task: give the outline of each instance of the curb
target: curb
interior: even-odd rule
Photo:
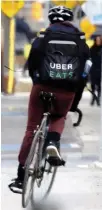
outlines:
[[[99,152],[99,138],[96,134],[96,136],[87,135],[89,136],[80,136],[83,143],[82,152],[82,156],[84,157],[88,157],[86,156],[90,157],[95,155],[98,156]]]
[[[97,161],[95,162],[94,163],[94,167],[98,169],[102,170],[102,162],[101,161]]]

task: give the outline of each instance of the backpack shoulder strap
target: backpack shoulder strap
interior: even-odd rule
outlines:
[[[40,32],[38,36],[39,38],[43,39],[45,35],[45,32]]]

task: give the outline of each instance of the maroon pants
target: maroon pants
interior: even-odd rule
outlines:
[[[49,130],[51,132],[56,132],[60,134],[62,133],[64,127],[65,119],[66,116],[68,111],[70,110],[75,94],[74,93],[59,89],[51,87],[40,85],[36,85],[32,87],[32,89],[29,102],[28,115],[28,119],[27,126],[24,139],[23,138],[23,143],[22,143],[19,155],[19,162],[23,165],[24,165],[30,149],[33,138],[33,133],[36,128],[36,126],[40,124],[43,114],[44,111],[42,102],[39,98],[39,95],[40,91],[51,92],[53,92],[56,98],[56,102],[54,106],[54,112],[52,112],[59,115],[62,117],[55,117],[51,119]]]

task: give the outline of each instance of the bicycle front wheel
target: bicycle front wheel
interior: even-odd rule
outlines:
[[[36,167],[37,162],[37,158],[39,146],[39,141],[40,133],[41,132],[37,131],[34,137],[30,151],[25,165],[25,174],[23,186],[22,199],[22,204],[23,208],[26,208],[30,200],[30,199],[32,192],[32,184],[34,181],[36,175],[36,171],[37,165]]]

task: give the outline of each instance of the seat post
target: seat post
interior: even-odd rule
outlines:
[[[50,98],[51,99],[46,99],[44,102],[44,112],[49,112],[50,108],[51,110],[52,103],[52,99]]]
[[[44,112],[49,112],[49,109],[50,111],[52,107],[52,103],[55,99],[55,97],[53,93],[47,92],[49,93],[41,91],[40,93],[40,97],[43,102],[44,106]]]

